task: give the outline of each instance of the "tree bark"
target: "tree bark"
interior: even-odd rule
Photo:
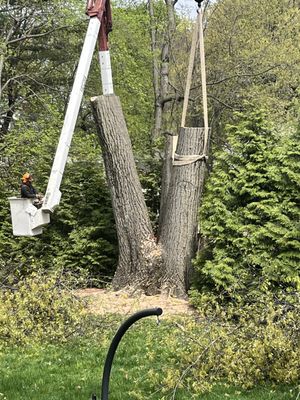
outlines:
[[[169,193],[169,188],[173,171],[173,167],[172,163],[173,161],[172,157],[173,143],[174,138],[172,133],[165,133],[164,154],[164,158],[162,168],[162,180],[161,184],[160,203],[159,219],[158,228],[158,236],[161,236],[161,229],[164,224],[164,220],[166,213],[166,208],[168,207]]]
[[[179,166],[174,165],[168,195],[168,203],[165,209],[165,215],[162,219],[163,223],[161,230],[160,242],[162,247],[164,264],[164,275],[162,279],[163,286],[170,292],[178,297],[185,296],[190,282],[191,269],[192,260],[197,249],[198,209],[205,176],[205,162],[202,160],[185,165]],[[202,155],[204,142],[204,128],[181,128],[177,149],[177,154],[182,155]]]
[[[162,108],[161,104],[159,100],[160,96],[160,80],[159,65],[156,54],[157,50],[157,43],[155,23],[153,4],[153,0],[148,0],[148,6],[150,22],[150,28],[151,46],[153,61],[152,59],[153,67],[152,65],[153,71],[153,86],[155,102],[154,107],[154,125],[152,133],[152,141],[160,135],[162,120]]]
[[[174,2],[171,0],[165,0],[167,11],[167,22],[160,54],[161,59],[159,64],[155,54],[158,52],[158,43],[154,15],[153,0],[148,1],[149,8],[151,45],[153,56],[153,83],[155,100],[154,109],[154,125],[152,133],[152,140],[157,139],[160,135],[162,130],[164,113],[164,108],[166,103],[165,99],[169,94],[169,66],[170,52],[172,41],[176,27],[175,21]]]
[[[119,248],[119,255],[118,266],[113,281],[113,287],[117,289],[128,287],[140,288],[151,295],[159,286],[161,259],[161,252],[154,237],[148,212],[144,199],[133,156],[132,148],[120,102],[118,97],[111,95],[95,97],[91,99],[94,116],[97,126],[108,182],[110,188],[116,225]]]
[[[155,293],[161,289],[166,290],[171,294],[180,297],[185,296],[190,283],[191,263],[197,248],[197,219],[199,203],[204,180],[205,168],[205,162],[202,160],[179,166],[174,165],[168,196],[168,201],[158,244],[154,237],[149,217],[135,165],[131,144],[118,97],[112,95],[92,98],[92,105],[101,145],[108,183],[110,187],[119,244],[119,255],[118,266],[113,281],[113,288],[118,289],[129,287],[136,289],[140,289],[149,294]],[[179,137],[177,151],[178,155],[203,155],[204,133],[204,128],[182,128]]]

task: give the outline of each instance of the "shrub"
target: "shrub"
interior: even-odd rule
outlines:
[[[190,390],[191,398],[199,398],[199,393],[211,390],[216,385],[227,383],[247,389],[259,384],[271,383],[292,384],[299,382],[300,375],[299,316],[300,306],[299,297],[292,293],[284,298],[275,298],[269,293],[261,296],[255,303],[249,304],[238,302],[230,304],[224,299],[194,292],[192,296],[193,302],[197,308],[198,315],[196,321],[185,319],[174,324],[180,329],[173,329],[166,333],[162,339],[162,348],[168,348],[168,353],[164,362],[160,376],[155,378],[163,384],[165,392],[173,392],[173,398],[177,398],[174,393],[183,388]]]
[[[85,317],[85,310],[83,304],[64,286],[59,274],[46,275],[36,272],[22,279],[13,288],[0,292],[0,340],[14,344],[27,343],[33,341],[62,341],[79,332]]]

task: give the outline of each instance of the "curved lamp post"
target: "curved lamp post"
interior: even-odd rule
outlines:
[[[154,308],[152,309],[146,309],[138,312],[134,314],[125,321],[120,327],[114,337],[109,348],[106,359],[103,372],[102,383],[101,400],[108,400],[109,388],[109,383],[110,375],[113,359],[119,343],[126,332],[130,327],[132,325],[137,321],[145,317],[154,315],[159,316],[164,312],[161,308]],[[95,394],[92,398],[92,400],[96,400]]]

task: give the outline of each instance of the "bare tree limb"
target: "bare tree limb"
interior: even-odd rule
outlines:
[[[221,104],[226,108],[233,110],[236,108],[232,106],[228,104],[227,104],[219,99],[211,95],[208,95],[208,97],[209,97]]]
[[[254,77],[262,75],[270,71],[279,67],[281,66],[278,64],[275,65],[267,69],[266,70],[251,74],[237,74],[227,77],[224,78],[214,82],[208,82],[207,85],[211,85],[210,86],[219,84],[236,78],[247,77]],[[200,85],[197,86],[200,87]]]
[[[29,39],[41,37],[46,36],[56,31],[70,27],[71,26],[68,25],[64,26],[58,27],[46,32],[38,34],[26,35],[19,38],[14,39],[9,41],[8,44],[9,45],[22,41],[28,40]]]

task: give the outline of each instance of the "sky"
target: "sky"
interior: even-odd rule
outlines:
[[[197,15],[198,4],[197,4],[195,0],[178,0],[178,1],[175,6],[175,9],[183,15],[188,17],[192,19],[195,19]]]

